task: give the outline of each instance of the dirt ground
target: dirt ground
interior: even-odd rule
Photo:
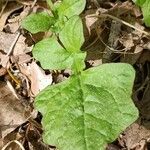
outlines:
[[[11,149],[16,150],[22,149],[29,150],[52,150],[57,149],[53,146],[44,144],[41,136],[42,132],[41,119],[42,117],[40,113],[35,110],[33,105],[35,96],[44,88],[48,85],[60,82],[66,79],[70,74],[69,70],[55,71],[43,70],[39,64],[34,59],[31,52],[34,45],[36,43],[48,35],[45,33],[32,34],[23,29],[20,24],[22,20],[29,14],[33,12],[40,12],[48,8],[45,0],[2,0],[0,2],[0,149],[5,150]],[[132,98],[136,106],[139,110],[139,116],[138,120],[121,133],[115,141],[107,146],[107,150],[150,150],[150,29],[144,25],[143,18],[141,11],[131,0],[87,0],[87,4],[85,9],[81,16],[84,26],[85,43],[81,48],[87,52],[86,62],[87,68],[105,63],[116,62],[123,62],[131,64],[136,69],[136,76],[134,85]]]

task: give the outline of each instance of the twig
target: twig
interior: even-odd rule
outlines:
[[[99,39],[99,37],[97,37],[93,40],[95,41],[92,41],[89,45],[84,48],[84,49],[88,49],[89,48],[96,43]]]
[[[144,34],[145,34],[145,35],[150,37],[150,34],[149,33],[138,28],[133,25],[131,25],[131,24],[116,17],[108,14],[102,14],[102,13],[99,15],[94,14],[92,15],[87,16],[89,17],[93,17],[100,18],[104,18],[108,17],[121,23],[134,29]]]
[[[111,24],[109,36],[107,43],[108,41],[108,45],[114,49],[116,48],[118,44],[118,40],[115,40],[119,38],[119,36],[121,29],[121,23],[114,20],[113,19]],[[109,59],[109,61],[110,61],[114,55],[113,51],[115,50],[110,49],[107,45],[104,51],[108,52],[107,53],[103,55],[102,59],[103,61],[103,63],[107,63]]]
[[[123,51],[124,52],[118,52],[120,51],[116,52],[114,51],[113,53],[119,54],[130,55],[134,55],[139,53],[141,52],[136,53]],[[106,54],[108,52],[100,52],[98,53]]]
[[[12,44],[9,49],[9,50],[6,55],[7,56],[9,56],[13,50],[13,49],[15,45],[18,40],[19,37],[21,33],[19,32],[18,32]]]
[[[37,2],[37,0],[34,0],[32,4],[31,8],[33,8]]]
[[[96,32],[99,39],[109,50],[115,53],[118,53],[123,52],[127,50],[126,48],[120,50],[116,50],[112,47],[108,46],[102,39],[98,33],[97,29],[96,28]],[[103,53],[104,53],[104,52],[103,51]],[[107,52],[106,51],[106,53],[107,53]]]
[[[18,32],[15,38],[8,51],[6,55],[5,54],[5,59],[4,57],[0,63],[3,67],[7,67],[9,58],[9,56],[12,52],[17,41],[21,33],[19,32]]]

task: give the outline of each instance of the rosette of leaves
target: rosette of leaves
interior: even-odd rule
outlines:
[[[63,69],[70,68],[73,73],[67,80],[55,85],[49,86],[41,92],[35,99],[35,106],[37,110],[41,112],[43,116],[42,123],[44,132],[43,139],[47,144],[54,145],[60,150],[104,150],[107,143],[114,141],[121,132],[128,126],[137,119],[138,112],[131,99],[132,88],[135,75],[134,69],[128,64],[120,63],[116,64],[114,63],[106,64],[91,68],[84,71],[85,67],[84,61],[87,53],[81,51],[80,49],[84,41],[82,20],[77,16],[73,16],[66,22],[64,27],[59,34],[59,41],[54,37],[45,39],[36,44],[33,50],[33,55],[41,64],[44,69]]]
[[[61,2],[57,2],[53,4],[51,1],[52,0],[47,0],[48,5],[49,4],[51,11],[47,12],[35,13],[31,14],[24,19],[22,23],[23,28],[24,28],[30,32],[34,34],[38,32],[43,32],[51,30],[56,33],[60,33],[59,32],[63,27],[66,21],[71,17],[75,15],[79,15],[84,9],[85,8],[86,0],[62,0]]]
[[[133,2],[136,2],[134,3],[141,7],[144,18],[144,21],[146,26],[150,27],[150,0],[133,0]]]

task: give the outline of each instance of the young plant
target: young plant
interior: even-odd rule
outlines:
[[[148,27],[150,27],[150,0],[133,0],[133,2],[136,2],[134,3],[141,7],[143,13],[145,25]]]
[[[35,106],[43,115],[42,123],[44,132],[43,135],[43,139],[47,144],[54,145],[60,150],[104,150],[107,143],[111,142],[116,139],[120,132],[121,132],[137,118],[138,112],[131,99],[132,88],[135,75],[134,69],[130,65],[122,63],[114,64],[116,63],[105,64],[85,70],[85,65],[84,61],[86,56],[86,52],[82,52],[80,49],[84,41],[82,21],[79,16],[73,15],[65,22],[64,26],[59,33],[59,42],[57,37],[53,37],[47,38],[37,43],[33,49],[33,55],[41,64],[44,69],[64,69],[68,68],[72,70],[72,75],[66,80],[58,84],[49,86],[41,92],[35,99]]]
[[[86,0],[63,0],[62,2],[58,2],[54,4],[50,1],[52,0],[47,0],[47,4],[48,3],[51,10],[50,12],[43,12],[35,14],[32,14],[27,17],[23,20],[22,25],[24,28],[32,33],[43,32],[50,30],[51,30],[54,32],[59,32],[63,27],[66,21],[71,17],[75,15],[79,15],[84,9],[85,8]]]

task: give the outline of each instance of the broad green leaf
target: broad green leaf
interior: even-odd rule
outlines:
[[[38,60],[41,64],[44,69],[61,69],[70,68],[73,62],[71,54],[66,51],[57,41],[55,38],[48,38],[41,41],[36,44],[32,51],[34,58]]]
[[[33,49],[33,54],[34,58],[38,60],[41,64],[44,69],[61,69],[72,68],[74,73],[76,73],[84,69],[85,67],[84,61],[86,56],[86,53],[82,53],[80,50],[80,48],[82,45],[84,41],[83,30],[82,22],[80,18],[77,16],[72,16],[74,17],[70,18],[68,22],[66,22],[65,26],[59,35],[60,40],[63,44],[65,48],[64,48],[60,45],[56,39],[52,38],[45,39],[36,44],[34,48]]]
[[[80,51],[80,49],[84,41],[83,28],[82,22],[79,16],[74,16],[70,18],[66,23],[64,27],[60,33],[59,36],[60,39],[67,51],[72,52],[76,52]]]
[[[41,64],[44,69],[53,69],[51,70],[58,69],[62,69],[71,68],[74,62],[74,59],[79,58],[77,57],[82,58],[83,63],[84,63],[85,55],[84,53],[79,52],[77,56],[76,54],[76,58],[73,53],[70,53],[65,49],[61,46],[55,38],[48,38],[41,41],[36,44],[32,51],[33,53],[34,58],[38,60]],[[79,65],[83,66],[82,64]]]
[[[86,0],[63,0],[61,4],[60,3],[59,8],[57,4],[56,6],[58,7],[56,8],[59,18],[60,16],[60,19],[64,17],[64,16],[68,18],[69,18],[75,15],[79,15],[84,9],[86,4]]]
[[[131,99],[132,88],[135,75],[133,68],[129,64],[106,64],[87,70],[83,72],[78,76],[72,76],[67,80],[61,83],[51,86],[49,86],[44,90],[36,97],[35,104],[36,108],[42,113],[43,117],[42,121],[44,132],[43,137],[45,142],[51,145],[55,145],[60,150],[104,150],[107,143],[111,142],[116,139],[120,132],[121,132],[134,121],[137,119],[138,113]]]
[[[150,0],[146,0],[144,4],[142,6],[142,10],[144,18],[144,23],[145,21],[146,26],[150,27]]]
[[[53,24],[55,23],[55,19],[48,14],[49,13],[43,12],[42,13],[32,14],[28,16],[23,20],[22,24],[23,28],[24,28],[30,32],[32,33],[43,32],[48,31]]]

